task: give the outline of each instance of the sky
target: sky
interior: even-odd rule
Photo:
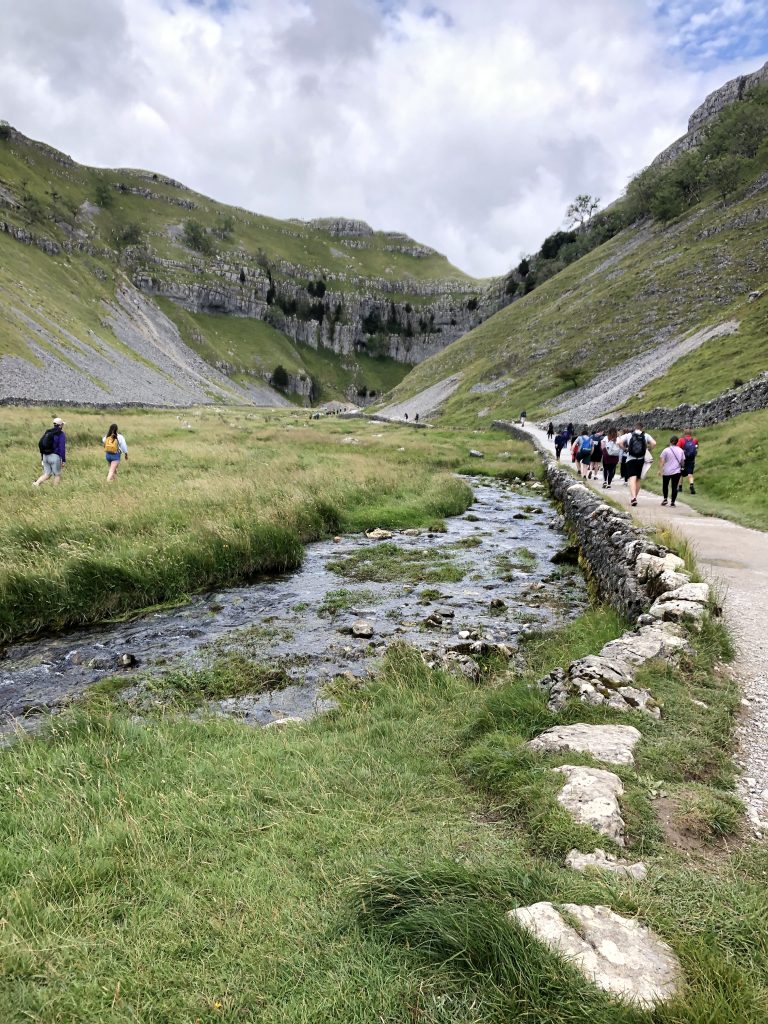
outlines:
[[[446,254],[455,265],[476,276],[501,275],[563,224],[567,204],[581,192],[609,201],[619,195],[631,176],[684,131],[688,116],[713,88],[768,61],[768,0],[361,0],[0,0],[0,119],[68,153],[79,162],[96,166],[139,167],[166,174],[211,197],[276,217],[344,216],[364,219],[376,229],[402,231]]]

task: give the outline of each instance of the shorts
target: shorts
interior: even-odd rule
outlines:
[[[640,479],[642,476],[645,463],[644,459],[627,459],[625,465],[624,475],[626,479],[634,477]]]
[[[105,456],[107,462],[110,463],[115,462],[119,462],[121,458],[121,453],[106,453]]]
[[[50,475],[57,476],[61,475],[62,465],[61,457],[56,453],[42,455],[42,466],[45,474]]]
[[[589,464],[591,460],[591,452],[578,452],[577,455],[577,460],[583,464]]]
[[[692,457],[686,457],[684,464],[683,473],[686,475],[693,475],[694,473],[695,460],[696,456],[695,455]]]

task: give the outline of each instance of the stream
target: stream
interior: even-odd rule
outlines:
[[[129,622],[96,626],[56,637],[42,637],[10,647],[0,663],[0,735],[38,727],[45,718],[78,698],[95,682],[118,675],[125,684],[121,695],[135,703],[147,689],[147,681],[174,668],[202,668],[214,658],[237,652],[270,667],[278,683],[262,692],[208,702],[207,709],[258,726],[288,716],[307,718],[334,705],[323,693],[323,686],[339,675],[361,679],[371,672],[391,641],[400,639],[419,648],[430,663],[453,663],[471,676],[477,667],[476,658],[494,652],[512,658],[522,634],[563,623],[582,611],[587,601],[585,580],[578,568],[550,561],[567,544],[559,515],[541,490],[474,476],[468,480],[476,499],[465,515],[446,520],[446,532],[410,529],[376,541],[361,533],[308,545],[300,570],[253,584],[200,595],[184,605],[143,615]]]

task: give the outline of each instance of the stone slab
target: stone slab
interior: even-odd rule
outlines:
[[[577,822],[588,826],[620,845],[624,845],[624,824],[618,799],[623,793],[623,786],[618,776],[606,770],[587,767],[565,765],[553,770],[566,776],[566,782],[558,795],[558,802]]]
[[[589,754],[597,760],[614,764],[634,764],[633,748],[642,737],[641,732],[632,726],[616,725],[595,725],[579,723],[572,725],[552,727],[531,740],[528,745],[531,749],[542,752],[574,751]]]
[[[518,924],[546,946],[563,956],[590,981],[610,994],[644,1009],[650,1009],[674,996],[682,983],[682,974],[679,962],[670,946],[639,921],[620,916],[606,906],[562,905],[562,911],[577,924],[577,931],[551,902],[540,902],[528,907],[516,908],[508,913],[508,919]]]
[[[626,875],[639,881],[644,880],[647,876],[647,869],[643,862],[632,863],[598,848],[590,853],[583,853],[576,849],[572,849],[565,858],[565,864],[568,868],[582,872],[592,869],[604,871],[621,875]]]

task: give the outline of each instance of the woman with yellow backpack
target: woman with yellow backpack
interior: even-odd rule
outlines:
[[[111,424],[107,433],[102,439],[108,470],[107,483],[114,482],[121,459],[123,455],[128,459],[128,449],[124,436],[118,432],[118,428],[116,424]]]

